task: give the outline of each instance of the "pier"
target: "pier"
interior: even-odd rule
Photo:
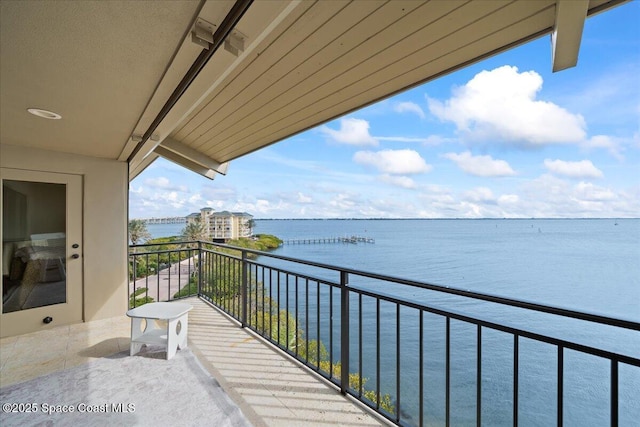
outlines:
[[[336,237],[319,238],[299,239],[289,239],[282,241],[286,244],[318,244],[341,243],[348,243],[352,244],[363,243],[370,243],[372,244],[376,242],[373,238],[367,237],[358,236],[352,235],[354,236]]]

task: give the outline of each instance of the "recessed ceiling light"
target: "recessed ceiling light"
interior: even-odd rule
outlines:
[[[62,116],[56,113],[49,111],[41,109],[34,108],[30,108],[26,110],[32,114],[39,117],[53,120],[57,120],[62,118]]]

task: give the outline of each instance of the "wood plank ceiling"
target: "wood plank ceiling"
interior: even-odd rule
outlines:
[[[437,78],[472,63],[553,31],[556,18],[556,0],[522,1],[487,0],[483,1],[452,0],[427,2],[370,0],[366,1],[325,1],[281,2],[278,16],[248,43],[249,47],[227,68],[221,69],[203,99],[173,127],[168,136],[171,142],[179,142],[219,163],[224,163],[412,87]],[[247,28],[261,28],[260,22],[264,12],[257,14],[250,9],[236,27],[242,32]],[[614,4],[605,0],[583,2],[591,14]],[[211,61],[229,62],[229,52],[218,52]]]

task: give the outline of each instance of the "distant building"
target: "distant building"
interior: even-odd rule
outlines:
[[[232,212],[226,211],[216,212],[211,208],[202,208],[199,213],[193,213],[187,216],[186,220],[188,224],[199,219],[205,226],[206,234],[208,239],[215,241],[234,239],[245,237],[250,237],[253,233],[252,224],[253,226],[253,216],[245,212]]]

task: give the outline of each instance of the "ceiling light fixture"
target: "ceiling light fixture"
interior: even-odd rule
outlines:
[[[41,109],[34,108],[30,108],[26,110],[32,114],[39,117],[47,119],[56,120],[60,119],[63,117],[61,115],[50,111]]]

